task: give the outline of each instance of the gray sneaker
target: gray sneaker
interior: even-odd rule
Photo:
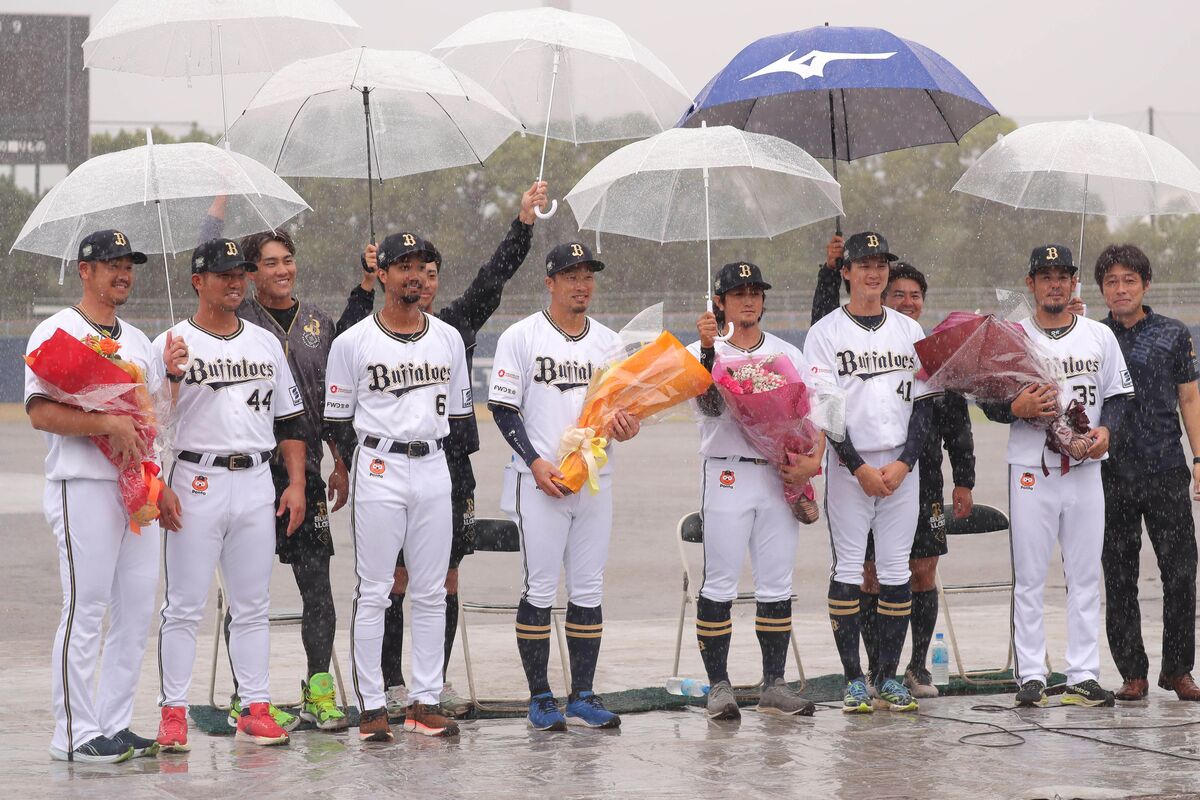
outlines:
[[[903,683],[910,691],[913,697],[919,699],[937,698],[940,692],[933,682],[931,672],[921,667],[910,667],[906,670]]]
[[[439,706],[448,716],[456,718],[464,716],[471,710],[472,704],[470,700],[458,695],[450,682],[445,681],[439,699]]]
[[[385,706],[388,719],[391,720],[404,719],[406,715],[408,705],[410,704],[407,687],[404,685],[387,687],[385,694]]]
[[[782,678],[776,678],[769,684],[764,684],[760,694],[758,710],[764,712],[793,715],[811,716],[815,710],[815,704],[802,696],[796,691],[790,688]]]
[[[709,718],[717,720],[731,720],[740,718],[740,712],[730,682],[722,680],[712,685],[707,696],[706,711]]]

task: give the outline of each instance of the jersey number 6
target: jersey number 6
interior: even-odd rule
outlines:
[[[446,405],[447,395],[443,394],[438,394],[436,397],[436,412],[438,416],[446,416]]]

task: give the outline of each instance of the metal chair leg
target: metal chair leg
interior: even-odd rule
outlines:
[[[671,674],[676,677],[679,673],[679,667],[681,656],[681,650],[682,640],[686,616],[686,610],[690,600],[688,593],[687,583],[687,578],[685,574],[684,583],[677,633],[677,639],[675,649],[673,666]]]
[[[470,652],[467,617],[469,616],[466,609],[460,608],[460,629],[462,633],[462,648],[467,676],[469,695],[472,705],[479,707]]]
[[[552,611],[551,615],[557,638],[558,646],[566,693],[564,696],[568,696],[571,692],[572,688],[572,682],[569,664],[568,651],[562,627],[559,621],[559,615]],[[562,613],[565,619],[565,610]]]
[[[215,684],[219,655],[220,643],[223,638],[223,627],[226,610],[223,587],[219,584],[217,590],[216,615],[216,623],[214,627],[212,657],[209,680],[209,705],[219,709],[229,707],[218,705],[215,699]]]

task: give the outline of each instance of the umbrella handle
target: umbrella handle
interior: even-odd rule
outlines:
[[[732,336],[734,332],[734,327],[731,322],[727,322],[727,326],[724,333],[720,333],[713,338],[718,341],[724,342],[729,340]],[[707,311],[711,313],[713,310],[713,306],[711,294],[707,296]]]
[[[543,212],[541,208],[535,206],[534,211],[535,215],[540,219],[548,219],[554,216],[558,207],[557,199],[553,199],[548,211]]]

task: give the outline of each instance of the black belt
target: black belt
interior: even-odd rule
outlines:
[[[407,442],[401,442],[393,441],[386,452],[394,454],[402,454],[412,457],[421,457],[429,455],[431,451],[429,443],[425,441]],[[362,445],[376,450],[382,441],[379,437],[371,436],[366,436],[362,441]],[[436,444],[436,450],[442,450],[444,446],[444,439],[437,439]]]
[[[264,463],[270,460],[273,452],[269,450],[257,454],[236,454],[227,456],[212,456],[211,466],[228,469],[232,471],[243,470],[254,467],[256,455],[260,463]],[[197,464],[201,464],[205,458],[204,454],[188,451],[180,451],[175,458],[179,460]]]
[[[765,459],[758,458],[738,457],[738,461],[744,463],[751,463],[757,465],[769,465],[769,461]]]

